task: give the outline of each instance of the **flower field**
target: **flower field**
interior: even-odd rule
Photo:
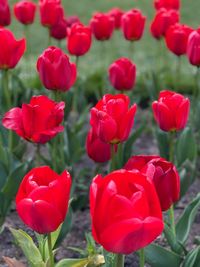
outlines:
[[[200,40],[199,1],[173,0],[123,0],[101,1],[83,0],[79,2],[63,0],[1,0],[0,5],[0,111],[1,119],[0,140],[0,266],[17,267],[29,266],[34,267],[146,267],[200,267],[200,242],[199,229],[200,193],[199,166],[200,146],[199,142],[200,90]]]

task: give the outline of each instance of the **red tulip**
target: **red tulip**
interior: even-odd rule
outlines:
[[[106,40],[110,39],[114,30],[115,24],[114,18],[108,15],[109,14],[99,13],[95,13],[90,21],[90,25],[92,32],[97,40],[103,41]]]
[[[153,114],[154,112],[154,117],[160,128],[164,131],[175,131],[182,130],[186,125],[188,119],[190,108],[190,103],[189,99],[180,94],[171,91],[165,90],[160,92],[158,101],[154,101],[152,104]]]
[[[32,24],[34,20],[35,17],[36,5],[35,3],[29,0],[22,0],[14,5],[14,13],[16,17],[21,23],[26,25],[27,24]]]
[[[164,8],[168,9],[172,9],[179,10],[180,6],[180,0],[154,0],[154,5],[156,9]]]
[[[166,34],[166,44],[169,50],[176,55],[179,56],[186,54],[186,53],[188,38],[190,34],[193,30],[189,26],[180,24],[176,23],[178,24],[171,25],[167,31]]]
[[[96,162],[102,163],[105,162],[109,161],[111,158],[111,145],[101,141],[98,137],[93,129],[91,128],[87,135],[86,146],[87,153],[90,158]]]
[[[151,24],[150,30],[153,37],[157,39],[164,37],[169,27],[174,24],[178,22],[179,22],[179,14],[177,11],[173,10],[167,10],[163,8],[159,10],[158,10]]]
[[[158,237],[163,229],[162,213],[160,207],[159,201],[154,187],[151,181],[146,178],[146,176],[139,172],[133,172],[125,170],[119,170],[109,174],[103,178],[101,175],[97,175],[93,180],[90,189],[90,210],[92,222],[92,233],[95,240],[105,248],[109,252],[124,254],[128,254],[145,247]]]
[[[198,30],[194,31],[189,35],[187,47],[187,56],[189,60],[189,62],[193,65],[197,66],[198,68],[200,65],[200,27]]]
[[[60,40],[65,39],[67,35],[67,21],[64,17],[62,18],[54,25],[50,28],[50,33],[51,37],[56,38],[54,39]]]
[[[69,173],[65,170],[60,176],[47,166],[41,166],[43,167],[34,168],[26,174],[22,181],[17,194],[16,199],[16,207],[18,214],[24,223],[34,230],[40,234],[46,234],[55,231],[64,220],[68,209],[68,205],[70,192],[71,182],[71,177]]]
[[[26,43],[25,39],[17,40],[15,38],[12,32],[4,28],[0,28],[0,69],[10,69],[15,67],[23,55],[25,51],[26,47]]]
[[[64,117],[64,112],[65,102],[55,102],[46,96],[33,96],[31,99],[29,104],[22,104],[22,108],[17,107],[13,108],[6,113],[3,118],[2,123],[5,128],[12,130],[20,136],[30,142],[39,143],[43,144],[55,137],[58,133],[63,131],[64,127],[60,125]]]
[[[154,185],[159,198],[160,203],[162,211],[168,210],[172,204],[176,202],[179,198],[180,192],[180,178],[175,166],[173,164],[158,156],[150,156],[143,155],[139,156],[134,156],[129,159],[124,168],[128,170],[136,170],[140,171],[146,175],[148,179],[151,179]]]
[[[121,18],[124,13],[121,9],[116,7],[117,8],[112,8],[108,13],[110,16],[114,18],[115,24],[115,28],[118,29],[121,27]]]
[[[7,0],[1,0],[0,3],[0,26],[6,26],[10,25],[11,21],[11,19],[10,8]]]
[[[67,47],[70,54],[77,56],[81,56],[88,52],[91,46],[92,38],[91,30],[90,28],[78,23],[76,23],[70,28],[68,30]]]
[[[64,11],[62,6],[61,5],[60,0],[40,0],[39,4],[40,10],[40,18],[42,26],[51,27],[58,23],[60,19],[62,19],[64,15]]]
[[[103,97],[96,105],[96,106],[91,109],[91,114],[90,123],[94,130],[96,135],[98,136],[100,140],[106,143],[116,144],[127,140],[134,122],[134,118],[136,111],[137,107],[136,103],[129,108],[130,101],[128,96],[122,94],[114,95],[108,94],[103,96]]]
[[[135,83],[136,75],[136,67],[134,63],[128,59],[126,58],[120,58],[111,64],[109,68],[109,78],[112,85],[115,89],[120,90],[131,90],[133,87]]]
[[[64,54],[62,50],[60,48],[52,47],[47,48],[38,59],[37,64],[37,69],[39,73],[40,78],[45,87],[50,90],[54,90],[65,91],[69,90],[71,86],[73,86],[74,83],[76,79],[76,67],[74,63],[70,63],[68,56]]]
[[[142,35],[143,35],[146,18],[139,9],[132,9],[124,14],[121,19],[121,26],[125,39],[131,41],[135,41],[141,39]]]
[[[67,25],[68,27],[72,27],[73,25],[73,24],[77,23],[81,23],[81,22],[78,16],[68,16],[67,19]]]

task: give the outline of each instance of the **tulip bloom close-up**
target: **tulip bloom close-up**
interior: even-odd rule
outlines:
[[[18,21],[22,23],[23,24],[27,25],[28,24],[32,24],[34,21],[36,8],[36,4],[33,2],[29,0],[22,0],[14,5],[14,13]]]
[[[162,214],[158,198],[154,187],[151,181],[147,179],[145,175],[137,171],[133,172],[125,170],[119,170],[114,172],[113,172],[104,177],[97,175],[93,180],[90,189],[90,210],[92,222],[92,234],[97,243],[101,244],[107,251],[115,253],[128,254],[145,247],[158,237],[162,233],[163,227]]]
[[[187,46],[187,56],[189,60],[190,63],[195,66],[199,67],[200,65],[200,29],[197,30],[192,32],[189,36]]]
[[[46,234],[55,231],[64,220],[68,209],[69,195],[70,197],[71,179],[70,174],[65,170],[60,176],[47,166],[40,167],[34,168],[26,174],[22,181],[16,196],[16,206],[18,214],[24,223],[39,234]]]
[[[19,40],[16,40],[12,32],[9,30],[2,28],[0,28],[0,69],[11,69],[15,67],[23,55],[25,51],[26,47],[26,42],[24,38]]]
[[[168,90],[165,90],[160,92],[158,101],[153,101],[152,106],[154,117],[161,130],[166,131],[178,131],[184,129],[187,123],[189,115],[190,109],[190,100],[182,95]]]
[[[127,140],[129,136],[131,130],[134,123],[134,118],[136,111],[138,105],[134,104],[129,108],[130,100],[128,96],[121,94],[116,95],[106,94],[96,105],[96,106],[92,108],[90,114],[91,114],[90,123],[95,133],[101,141],[106,143],[117,144]]]
[[[10,25],[11,21],[11,16],[10,7],[8,1],[9,0],[1,0],[0,3],[0,26],[4,26],[2,27]]]
[[[108,14],[100,13],[95,13],[90,21],[90,26],[93,34],[96,39],[102,41],[110,39],[114,30],[115,26],[115,21],[113,17]]]
[[[158,156],[140,155],[142,156],[134,156],[130,158],[124,167],[127,170],[131,170],[135,171],[136,170],[140,171],[146,175],[148,179],[151,179],[155,187],[160,203],[162,211],[168,210],[172,204],[178,201],[180,193],[180,178],[175,166],[170,162]]]
[[[56,136],[56,135],[64,130],[64,127],[60,125],[63,120],[64,116],[64,112],[65,102],[55,102],[46,96],[33,96],[31,99],[29,104],[22,104],[22,108],[16,107],[10,110],[3,116],[2,123],[4,127],[13,131],[17,133],[21,137],[25,139],[30,142],[43,144],[47,142]]]
[[[92,35],[91,30],[90,28],[83,25],[79,23],[75,23],[70,29],[69,27],[68,31],[67,46],[68,50],[71,55],[80,56],[81,56],[88,52],[91,46],[92,39]]]
[[[76,78],[76,66],[75,64],[70,62],[68,56],[59,48],[55,47],[51,46],[53,47],[48,47],[38,59],[37,64],[37,69],[41,80],[46,89],[53,90],[64,91],[62,92],[69,90],[71,86],[72,87],[75,82]]]
[[[136,76],[136,66],[132,61],[127,58],[119,58],[119,59],[112,63],[109,68],[109,79],[112,85],[115,89],[124,91],[125,90],[130,90],[134,87]]]

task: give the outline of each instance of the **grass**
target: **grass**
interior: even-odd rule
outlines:
[[[62,0],[67,15],[78,15],[82,21],[86,24],[89,22],[92,14],[96,11],[106,12],[113,7],[117,6],[125,10],[137,7],[140,8],[147,17],[146,29],[142,40],[134,44],[134,48],[130,48],[130,43],[124,40],[121,32],[115,32],[113,38],[106,42],[98,42],[94,40],[92,47],[89,53],[80,59],[79,72],[82,77],[85,78],[96,73],[102,72],[106,75],[108,66],[116,59],[121,56],[129,57],[136,63],[138,79],[142,79],[145,80],[145,74],[152,70],[156,71],[156,65],[161,63],[159,61],[163,62],[163,66],[167,66],[169,70],[168,73],[169,79],[164,77],[165,81],[162,86],[165,87],[171,83],[172,77],[176,67],[176,57],[174,56],[165,49],[164,55],[160,53],[158,42],[153,39],[149,32],[149,26],[154,14],[153,3],[152,5],[153,0],[103,0],[99,1],[91,0],[83,0],[79,1],[67,0]],[[27,72],[27,63],[24,59],[19,65],[22,70],[20,76],[24,81],[28,80],[28,83],[31,87],[35,81],[35,77],[37,74],[35,68],[36,62],[38,57],[47,46],[48,40],[47,35],[48,37],[47,29],[41,26],[39,20],[38,14],[36,21],[30,28],[28,41],[31,49],[31,57],[29,57],[29,66]],[[194,0],[182,0],[181,18],[181,22],[189,25],[195,28],[199,26],[200,5],[200,1]],[[184,58],[182,63],[183,83],[189,86],[191,84],[192,74],[194,72],[194,68],[190,66],[186,58]],[[10,28],[14,32],[16,36],[21,37],[23,34],[23,26],[13,18],[13,22]],[[66,48],[66,41],[64,40],[61,44],[62,49],[67,53]],[[105,82],[104,86],[107,87],[109,86],[108,82]],[[57,45],[57,41],[53,41],[53,45]],[[17,1],[11,1],[12,4]],[[75,60],[73,56],[71,60]]]

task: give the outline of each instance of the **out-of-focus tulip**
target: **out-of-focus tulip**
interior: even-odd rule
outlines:
[[[101,13],[95,13],[90,21],[90,25],[92,32],[97,40],[103,41],[106,40],[110,39],[114,30],[115,26],[115,21],[113,17],[108,15],[109,14]]]
[[[178,24],[171,25],[167,31],[165,36],[166,44],[169,50],[176,55],[179,56],[186,54],[186,53],[188,38],[190,34],[193,30],[192,28],[186,25]]]
[[[7,0],[1,0],[0,3],[0,26],[6,26],[10,25],[11,21],[10,7]]]
[[[125,13],[124,14],[121,19],[121,26],[125,39],[131,41],[136,41],[140,39],[141,39],[142,35],[143,35],[146,18],[139,9],[133,9]]]
[[[154,0],[154,5],[156,9],[164,8],[168,9],[172,9],[179,10],[180,6],[180,0]]]
[[[92,222],[92,233],[95,240],[104,247],[107,251],[122,254],[129,254],[148,245],[160,235],[163,229],[162,214],[157,194],[152,182],[143,174],[137,171],[118,170],[109,174],[103,178],[101,175],[97,175],[93,180],[90,189],[90,210]]]
[[[14,13],[18,21],[25,25],[28,24],[32,24],[34,21],[36,8],[36,4],[33,2],[29,0],[23,0],[19,2],[17,2],[14,6]]]
[[[37,69],[41,80],[45,87],[46,88],[50,90],[54,90],[65,91],[69,90],[71,86],[73,86],[74,83],[76,79],[76,67],[74,63],[70,63],[68,56],[59,48],[55,47],[48,47],[38,59],[37,64]]]
[[[62,19],[64,16],[64,11],[62,6],[60,0],[41,0],[39,1],[40,15],[40,20],[42,25],[46,27],[51,27],[58,23],[60,19]]]
[[[43,144],[55,137],[58,133],[63,131],[64,127],[60,125],[64,117],[64,109],[65,105],[64,102],[55,102],[46,96],[33,96],[31,99],[29,104],[22,104],[22,108],[17,107],[13,108],[6,113],[3,118],[2,123],[4,127],[13,131],[17,133],[21,137],[31,142]]]
[[[73,25],[73,24],[77,23],[81,23],[81,22],[78,16],[68,16],[67,19],[67,25],[68,27],[72,27]]]
[[[166,131],[178,131],[184,129],[188,120],[189,113],[190,109],[190,103],[189,99],[178,93],[167,90],[165,90],[160,92],[158,101],[154,101],[152,104],[153,114],[154,112],[154,117],[161,130]]]
[[[198,68],[200,65],[200,29],[194,31],[189,35],[187,47],[187,56],[189,60],[189,62],[193,65],[197,66]]]
[[[169,27],[174,24],[179,22],[179,15],[178,11],[172,10],[167,10],[163,8],[159,10],[158,10],[151,24],[150,30],[153,37],[157,39],[164,37]]]
[[[78,23],[76,23],[70,28],[68,28],[68,29],[67,48],[68,48],[69,53],[76,56],[81,56],[88,52],[91,46],[92,39],[92,35],[91,30],[90,28]]]
[[[117,8],[113,8],[107,13],[114,18],[115,24],[115,28],[118,29],[121,27],[121,18],[124,13],[121,9],[116,7]]]
[[[94,130],[96,135],[98,136],[100,140],[107,143],[116,144],[127,140],[134,122],[134,118],[136,111],[137,107],[136,103],[129,108],[130,100],[128,96],[121,94],[116,95],[106,94],[96,105],[96,106],[91,109],[91,114],[90,123]]]
[[[175,166],[173,164],[158,156],[153,156],[142,155],[138,156],[134,156],[129,159],[124,168],[128,170],[136,170],[140,171],[146,175],[148,179],[151,179],[156,189],[159,199],[162,211],[168,210],[172,204],[178,201],[180,193],[180,178]]]
[[[118,90],[131,90],[133,87],[135,83],[136,75],[136,67],[134,63],[128,59],[126,58],[120,58],[111,64],[109,68],[109,79],[113,87]]]
[[[60,40],[65,39],[67,35],[67,21],[64,17],[58,21],[55,25],[50,28],[50,33],[51,37],[56,38],[54,39]]]
[[[46,234],[55,231],[64,220],[68,209],[68,205],[71,185],[71,177],[69,173],[65,170],[60,176],[47,166],[41,166],[43,167],[34,168],[29,172],[25,176],[22,181],[17,194],[16,199],[16,207],[18,214],[24,223],[32,229],[40,234]]]
[[[95,133],[93,129],[91,128],[87,135],[86,146],[87,153],[90,158],[96,162],[102,163],[110,160],[111,158],[111,145],[107,143],[101,141]]]
[[[0,28],[0,69],[11,69],[15,67],[23,55],[25,51],[26,47],[26,43],[25,39],[17,40],[15,38],[12,32],[4,28]]]

